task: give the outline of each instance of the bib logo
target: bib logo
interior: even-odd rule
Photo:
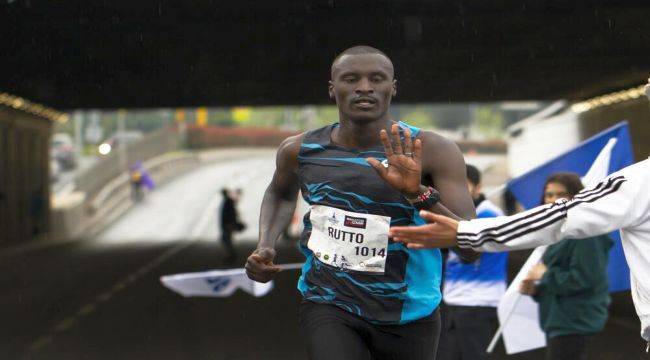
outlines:
[[[344,225],[348,227],[365,229],[366,227],[366,220],[365,218],[361,218],[348,216],[346,214],[345,218]]]
[[[331,214],[333,215],[329,218],[327,219],[334,225],[338,225],[339,221],[336,217],[336,214],[334,213]]]

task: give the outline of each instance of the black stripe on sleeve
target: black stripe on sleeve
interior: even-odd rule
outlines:
[[[519,237],[548,226],[565,217],[568,210],[582,203],[590,203],[595,201],[617,191],[626,180],[623,176],[613,178],[597,193],[590,191],[590,194],[576,200],[575,197],[572,201],[553,204],[556,205],[561,205],[556,209],[530,221],[500,232],[498,231],[509,225],[519,222],[523,219],[529,219],[533,218],[541,212],[536,212],[502,225],[496,227],[485,229],[476,234],[468,233],[458,233],[457,238],[459,244],[468,245],[473,247],[477,247],[489,241],[500,243],[504,243]],[[549,209],[546,206],[542,211],[543,212]]]
[[[544,206],[540,209],[534,212],[521,217],[515,219],[509,222],[496,226],[489,228],[484,229],[477,233],[459,233],[458,236],[477,236],[486,232],[492,232],[503,229],[507,227],[532,218],[540,214],[544,213],[549,209],[569,201],[565,200],[561,200],[553,204],[549,204]],[[585,194],[597,194],[601,193],[611,187],[614,182],[620,179],[624,179],[623,175],[618,177],[610,178],[600,183],[592,189],[584,190],[574,197],[573,201],[579,198]],[[598,192],[594,192],[595,189],[599,189]]]

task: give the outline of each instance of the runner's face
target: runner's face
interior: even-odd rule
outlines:
[[[375,120],[386,116],[392,98],[396,93],[396,83],[393,76],[393,67],[389,60],[384,56],[377,54],[361,54],[357,55],[344,55],[334,64],[329,89],[330,97],[336,100],[341,116],[351,120]]]

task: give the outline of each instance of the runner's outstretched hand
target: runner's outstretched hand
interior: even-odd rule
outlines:
[[[393,145],[386,131],[382,129],[380,132],[380,138],[383,144],[387,159],[387,163],[383,163],[372,157],[367,158],[368,163],[374,168],[380,177],[396,190],[400,192],[406,197],[410,199],[415,198],[422,192],[421,179],[422,166],[421,162],[422,144],[420,139],[411,140],[411,133],[408,128],[404,130],[404,146],[399,136],[399,128],[397,124],[393,124],[391,129]]]
[[[391,227],[389,233],[394,241],[404,243],[407,247],[415,249],[434,248],[445,248],[457,246],[457,237],[458,221],[442,215],[438,215],[424,210],[419,214],[428,224],[416,226],[401,226]]]
[[[251,279],[258,282],[265,283],[273,279],[276,273],[280,272],[282,270],[274,264],[273,261],[276,253],[274,249],[268,248],[257,248],[248,258],[245,267],[247,276]]]

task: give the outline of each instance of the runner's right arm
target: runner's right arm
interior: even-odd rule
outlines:
[[[257,248],[248,258],[245,267],[249,278],[259,282],[269,282],[280,269],[273,264],[275,253],[275,242],[290,223],[296,207],[296,199],[299,189],[299,184],[297,176],[298,161],[297,159],[303,135],[301,134],[287,138],[280,146],[276,156],[276,169],[272,181],[266,190],[262,201],[259,226],[259,240]]]

